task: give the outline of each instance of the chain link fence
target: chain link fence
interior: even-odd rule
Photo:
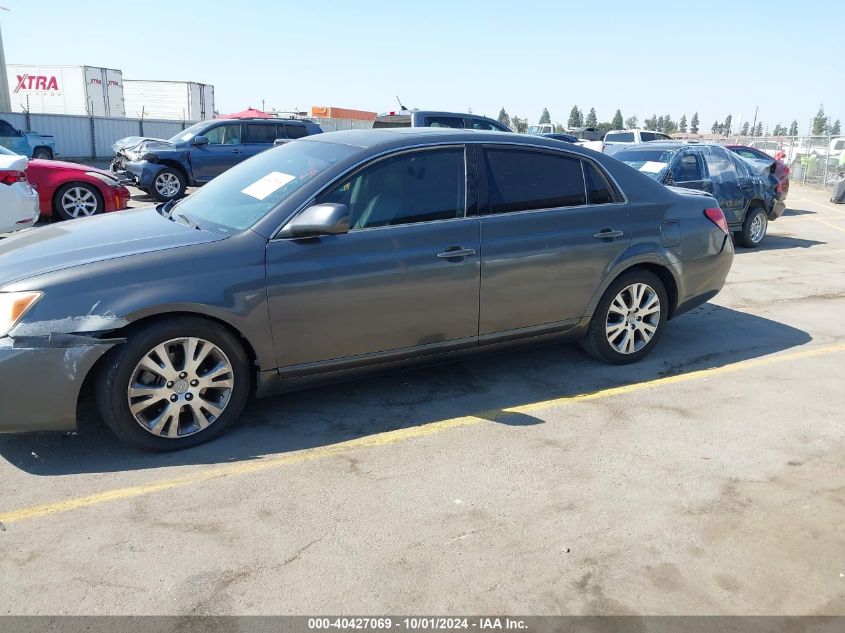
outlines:
[[[743,145],[755,148],[775,158],[782,153],[782,161],[790,167],[790,178],[791,182],[831,189],[839,179],[845,177],[845,136],[735,136],[707,139],[707,142],[714,142],[725,145]]]

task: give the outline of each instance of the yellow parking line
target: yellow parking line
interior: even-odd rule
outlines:
[[[801,202],[809,203],[817,205],[833,211],[839,214],[845,215],[845,210],[839,209],[830,204],[809,199],[799,198],[796,197],[795,199]]]
[[[821,218],[811,218],[817,222],[842,232],[845,232],[845,228],[835,225],[828,221],[820,219]]]
[[[557,406],[613,397],[648,389],[706,378],[720,374],[736,372],[813,357],[845,352],[845,342],[824,346],[812,346],[792,352],[743,361],[735,363],[577,395],[567,396],[508,408],[498,411],[484,412],[376,434],[325,446],[313,448],[247,462],[217,466],[192,474],[140,485],[104,491],[99,493],[36,506],[6,511],[0,515],[0,521],[7,524],[63,513],[108,502],[124,500],[230,476],[249,474],[337,455],[352,449],[391,445],[457,428],[479,425],[510,413],[524,414]]]

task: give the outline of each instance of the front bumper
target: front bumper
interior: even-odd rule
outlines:
[[[121,340],[102,340],[76,335],[51,335],[44,337],[16,338],[4,337],[0,339],[0,433],[12,433],[46,431],[70,431],[76,428],[77,403],[83,382],[98,359]]]
[[[124,164],[124,171],[117,176],[123,184],[129,184],[147,190],[151,188],[155,177],[165,166],[160,164],[142,160],[140,161],[126,161]]]

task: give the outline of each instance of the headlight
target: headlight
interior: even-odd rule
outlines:
[[[84,172],[89,176],[97,179],[109,186],[116,187],[120,185],[119,181],[115,178],[105,174],[97,172]]]
[[[0,337],[6,336],[18,323],[25,314],[42,296],[42,292],[0,292]]]

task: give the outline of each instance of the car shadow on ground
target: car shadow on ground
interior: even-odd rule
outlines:
[[[807,210],[803,209],[799,209],[788,207],[784,212],[783,217],[794,216],[811,215],[815,215],[818,213],[815,211]]]
[[[767,234],[760,245],[751,249],[738,246],[735,249],[735,254],[738,255],[750,254],[768,251],[800,248],[804,249],[827,244],[826,242],[780,235]]]
[[[661,343],[649,357],[634,365],[611,367],[587,357],[573,344],[559,344],[474,357],[468,360],[295,392],[268,399],[250,401],[238,424],[221,438],[194,448],[170,454],[148,454],[125,447],[99,422],[84,419],[79,435],[0,435],[0,455],[21,470],[35,475],[52,476],[81,473],[129,471],[173,466],[238,462],[336,443],[380,433],[465,416],[481,417],[506,425],[543,424],[532,415],[503,411],[511,407],[576,395],[734,363],[804,345],[812,339],[806,332],[768,319],[711,304],[707,304],[669,323]]]

